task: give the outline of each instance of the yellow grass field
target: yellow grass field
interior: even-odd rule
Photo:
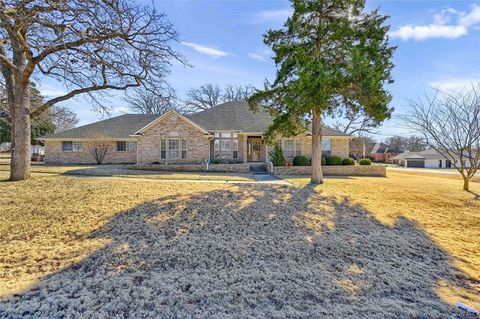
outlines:
[[[461,180],[427,175],[388,172],[388,178],[328,178],[325,184],[311,188],[306,178],[287,178],[294,186],[249,184],[239,185],[199,183],[170,183],[129,179],[106,179],[59,176],[35,176],[29,181],[0,183],[0,315],[14,315],[37,309],[33,316],[78,315],[87,311],[114,309],[130,297],[141,310],[144,301],[155,295],[153,309],[172,316],[178,304],[184,305],[182,315],[192,314],[198,305],[186,287],[195,286],[197,298],[208,300],[228,313],[239,313],[247,317],[274,312],[280,300],[289,300],[291,309],[313,309],[311,315],[321,313],[322,305],[316,298],[340,305],[328,313],[337,317],[350,317],[357,311],[368,309],[372,318],[380,318],[390,313],[399,317],[417,317],[423,315],[439,317],[457,300],[480,309],[480,199],[480,183],[472,183],[472,193],[463,192]],[[130,295],[117,294],[106,301],[106,290],[98,287],[113,287]],[[62,302],[63,308],[46,308],[46,298]],[[255,308],[244,307],[246,301]],[[77,296],[68,302],[69,295]]]
[[[411,172],[388,172],[388,178],[353,177],[348,179],[338,178],[327,178],[325,184],[317,187],[317,191],[321,192],[325,195],[340,198],[348,197],[352,203],[362,205],[380,221],[387,225],[393,225],[399,217],[405,217],[415,222],[441,247],[452,256],[455,265],[467,276],[473,280],[474,288],[470,297],[474,299],[478,308],[480,307],[480,183],[474,182],[470,183],[472,194],[462,190],[463,183],[461,177],[446,175]],[[444,297],[451,301],[463,293],[469,296],[468,292],[455,291],[453,287],[439,287]],[[284,177],[287,181],[299,187],[303,187],[309,183],[309,179],[304,177]]]

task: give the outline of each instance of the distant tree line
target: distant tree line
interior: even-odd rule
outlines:
[[[170,110],[175,110],[184,114],[190,114],[209,109],[223,103],[235,101],[246,101],[255,92],[255,88],[251,85],[240,85],[228,84],[224,86],[211,83],[206,83],[197,87],[193,87],[186,92],[186,99],[179,99],[176,92],[168,85],[157,88],[153,90],[142,87],[136,88],[126,94],[124,100],[128,103],[129,109],[136,113],[153,114],[162,114]]]

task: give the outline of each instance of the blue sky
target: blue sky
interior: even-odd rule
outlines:
[[[399,46],[394,57],[395,68],[393,72],[395,83],[388,88],[394,97],[392,104],[396,109],[393,119],[384,123],[377,138],[381,139],[393,134],[409,134],[394,117],[404,111],[407,100],[418,96],[433,88],[450,89],[457,89],[467,85],[471,81],[480,81],[480,1],[367,1],[367,9],[380,7],[381,12],[390,16],[388,23],[392,25],[391,32],[391,44]],[[251,84],[260,88],[265,78],[272,79],[275,72],[275,66],[270,57],[272,52],[263,43],[263,35],[268,28],[279,28],[290,13],[290,5],[288,1],[195,1],[154,1],[156,8],[165,12],[180,34],[180,42],[174,46],[186,57],[191,67],[174,65],[168,79],[181,98],[189,88],[208,82],[222,84]],[[78,113],[82,125],[99,120],[103,115],[92,110],[91,104],[80,98],[62,103]],[[114,95],[105,102],[115,110],[112,114],[117,115],[128,110],[120,95]],[[50,96],[57,95],[66,90],[48,80],[41,85],[42,92]]]

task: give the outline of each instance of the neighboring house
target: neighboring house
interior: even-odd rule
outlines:
[[[367,155],[367,157],[371,158],[374,162],[381,162],[385,163],[394,162],[392,158],[404,152],[404,150],[396,147],[393,147],[383,143],[375,143],[375,144]]]
[[[246,102],[229,102],[192,115],[182,115],[174,111],[170,111],[162,115],[127,114],[58,133],[45,136],[40,139],[45,142],[46,163],[77,164],[91,164],[95,162],[89,151],[90,145],[95,141],[108,141],[111,146],[104,163],[135,163],[139,164],[162,163],[197,163],[217,161],[229,163],[268,162],[269,145],[265,143],[264,133],[272,123],[272,119],[266,112],[260,111],[255,113],[250,110]],[[327,127],[323,127],[323,147],[325,156],[336,155],[342,158],[348,157],[350,136]],[[291,161],[295,155],[311,156],[311,133],[306,133],[290,138],[284,138],[280,140],[285,157]]]
[[[401,164],[406,167],[421,168],[450,168],[454,166],[452,162],[448,159],[439,153],[434,149],[426,149],[428,150],[417,152],[406,152],[398,155],[392,158],[392,160],[396,160]],[[465,164],[468,166],[468,160]]]

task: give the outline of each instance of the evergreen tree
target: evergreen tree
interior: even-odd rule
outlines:
[[[277,69],[276,77],[273,83],[266,82],[264,89],[253,95],[249,100],[252,110],[262,106],[275,117],[273,123],[267,132],[267,138],[272,139],[276,135],[291,136],[306,129],[305,120],[312,121],[312,183],[323,183],[323,177],[321,168],[322,146],[322,116],[327,114],[331,115],[340,107],[346,107],[355,112],[359,111],[379,123],[390,117],[392,110],[388,105],[392,97],[383,86],[393,82],[390,72],[393,67],[391,60],[395,48],[388,45],[388,34],[389,26],[384,25],[387,17],[379,14],[378,9],[370,12],[365,12],[365,0],[292,0],[294,12],[280,30],[269,30],[265,36],[264,42],[274,50]]]

